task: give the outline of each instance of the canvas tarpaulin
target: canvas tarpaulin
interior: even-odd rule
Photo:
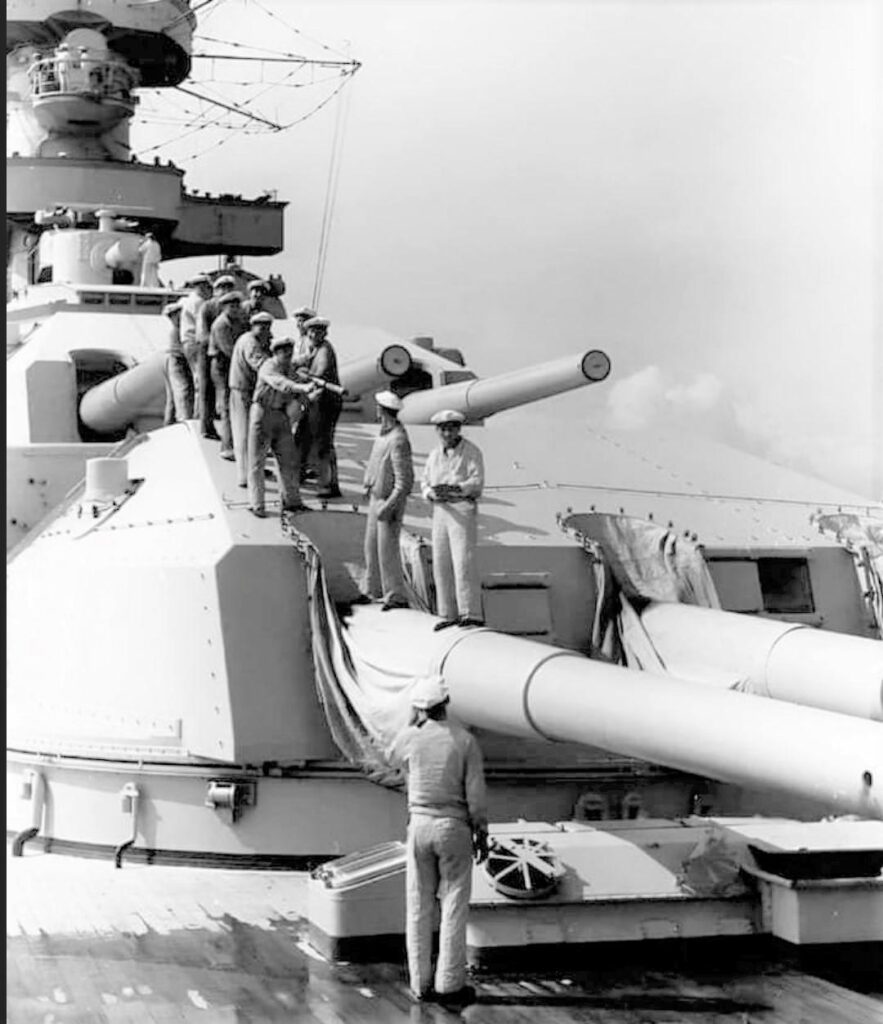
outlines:
[[[883,639],[883,520],[851,513],[825,514],[820,512],[813,515],[811,519],[821,532],[833,537],[853,555],[862,592],[874,618],[879,636]]]
[[[600,655],[617,663],[644,670],[665,671],[665,666],[640,618],[640,609],[648,601],[663,601],[693,604],[711,608],[720,608],[720,602],[700,546],[669,528],[663,528],[649,521],[623,515],[590,512],[570,514],[560,520],[561,529],[585,549],[592,560],[596,591],[596,598],[591,637],[593,656]]]
[[[353,596],[337,577],[344,571],[339,564],[334,567],[335,583],[333,588],[319,548],[303,534],[290,527],[286,531],[303,560],[307,570],[312,651],[316,689],[332,738],[346,760],[362,769],[370,780],[391,788],[402,788],[405,781],[401,765],[390,753],[394,737],[410,720],[410,693],[417,680],[437,668],[426,644],[395,629],[408,612],[397,612],[395,616],[383,616],[377,607],[357,606],[351,620],[341,621],[347,610],[348,598],[335,600],[335,594],[346,593],[350,602]],[[409,595],[413,608],[423,611],[431,598],[423,551],[416,538],[408,537],[402,551],[409,566]],[[356,624],[364,618],[371,622],[361,630]]]

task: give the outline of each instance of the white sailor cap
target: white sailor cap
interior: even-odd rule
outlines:
[[[444,703],[450,699],[447,687],[442,676],[435,674],[418,679],[412,688],[410,701],[412,706],[418,709],[427,710]]]
[[[234,291],[226,293],[217,300],[219,305],[224,305],[236,302],[236,303],[240,303],[244,300],[242,294],[238,291]]]
[[[450,409],[445,409],[439,411],[432,415],[430,422],[437,426],[442,424],[453,423],[462,424],[465,420],[464,414],[456,410]]]
[[[382,407],[392,411],[399,412],[402,408],[402,402],[400,398],[388,389],[374,394],[375,402]]]
[[[281,348],[286,347],[293,348],[294,343],[292,339],[288,337],[274,337],[270,343],[270,350],[275,351]]]
[[[296,318],[308,319],[316,316],[316,311],[307,306],[302,306],[295,310],[292,315]]]
[[[315,316],[305,321],[303,325],[306,329],[321,327],[327,329],[330,324],[330,320],[317,316]]]
[[[188,284],[192,287],[202,284],[211,284],[211,279],[205,274],[198,274],[189,280]]]
[[[224,274],[216,278],[213,283],[213,287],[217,288],[220,287],[235,287],[236,281],[231,275]]]
[[[273,323],[274,318],[271,314],[265,311],[261,311],[254,314],[249,318],[249,322],[251,325],[263,323]]]
[[[267,281],[260,279],[250,280],[247,287],[249,291],[256,290],[260,290],[269,293],[270,287]]]

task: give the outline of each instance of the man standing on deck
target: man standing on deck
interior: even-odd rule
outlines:
[[[162,256],[160,246],[152,232],[145,232],[144,239],[137,249],[141,255],[140,287],[158,288],[162,286],[158,272]]]
[[[317,315],[313,309],[307,306],[301,306],[292,313],[298,328],[298,336],[294,341],[292,365],[296,367],[301,366],[308,366],[312,359],[313,347],[305,326],[306,322]]]
[[[243,309],[248,317],[258,312],[269,311],[265,309],[266,299],[269,294],[270,288],[267,282],[263,280],[257,279],[249,282],[248,287],[248,298],[243,305]]]
[[[309,509],[301,500],[299,489],[299,463],[294,431],[307,402],[316,391],[316,386],[295,381],[291,376],[292,339],[276,338],[270,344],[270,357],[261,364],[250,411],[248,442],[248,482],[251,512],[260,519],[266,516],[264,500],[265,485],[264,468],[267,455],[272,451],[277,461],[282,512],[295,512]]]
[[[213,322],[209,333],[208,353],[211,377],[215,393],[216,410],[220,420],[221,458],[232,462],[235,458],[232,438],[229,399],[229,379],[230,363],[235,343],[246,327],[247,323],[243,316],[241,305],[242,297],[239,291],[231,291],[222,295],[219,300],[220,312]]]
[[[298,442],[301,458],[301,467],[305,466],[312,450],[315,459],[317,476],[317,497],[324,498],[340,497],[341,493],[338,478],[336,453],[334,447],[334,433],[342,407],[342,398],[340,394],[323,388],[312,402],[298,428]],[[340,385],[336,353],[327,336],[329,320],[319,317],[314,317],[305,321],[303,325],[309,339],[312,357],[310,362],[305,368],[309,374],[335,385]]]
[[[398,421],[398,413],[402,407],[401,399],[390,391],[376,393],[377,414],[380,421],[380,434],[375,440],[365,472],[364,483],[369,502],[364,543],[366,575],[361,602],[382,598],[384,611],[409,607],[405,591],[399,541],[406,502],[414,480],[411,446],[405,429]]]
[[[409,815],[406,862],[406,941],[412,998],[418,1002],[435,1001],[450,1007],[462,1007],[474,1001],[474,989],[466,984],[466,927],[471,889],[473,853],[479,864],[488,856],[486,795],[482,757],[476,739],[457,723],[447,719],[448,692],[441,675],[420,679],[413,688],[411,721],[392,744],[392,760],[402,760],[406,771]],[[439,951],[433,986],[432,959],[433,923],[436,900],[440,910]]]
[[[421,492],[433,505],[432,533],[433,575],[437,598],[437,611],[442,621],[434,625],[436,631],[458,624],[462,626],[483,626],[480,583],[476,558],[477,536],[477,501],[482,492],[484,480],[483,457],[477,446],[460,435],[465,416],[457,410],[438,411],[431,418],[441,442],[429,455],[422,475]]]
[[[230,415],[233,450],[237,468],[238,486],[243,488],[247,486],[247,448],[249,412],[257,380],[257,373],[261,365],[270,355],[271,326],[273,321],[273,316],[265,311],[250,316],[250,329],[237,339],[232,352],[228,380],[230,400]]]
[[[164,368],[166,391],[166,402],[164,418],[164,425],[170,425],[176,422],[184,422],[193,416],[194,384],[189,364],[183,350],[180,327],[183,299],[165,306],[162,312],[169,320],[169,343]]]
[[[200,343],[198,339],[199,320],[202,307],[211,295],[211,281],[206,275],[198,275],[190,281],[190,292],[182,301],[180,326],[182,347],[190,368],[194,383],[195,395],[194,414],[199,415],[199,401]]]
[[[197,377],[198,403],[202,436],[210,439],[221,440],[215,428],[214,421],[216,414],[214,386],[211,378],[208,351],[212,324],[221,311],[220,299],[235,288],[235,280],[230,274],[224,274],[215,280],[213,286],[213,294],[200,308],[197,323],[197,340],[200,346],[199,353],[200,371]]]

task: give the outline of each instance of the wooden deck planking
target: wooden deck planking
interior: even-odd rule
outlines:
[[[87,861],[35,853],[7,862],[7,1020],[14,1023],[172,1024],[281,1021],[298,1024],[448,1024],[457,1017],[439,1006],[411,1004],[404,964],[332,964],[304,950],[306,879],[305,875],[127,865],[119,872],[107,861]],[[883,1001],[854,993],[822,979],[756,962],[724,971],[641,970],[627,966],[529,976],[493,973],[477,975],[478,1002],[459,1015],[470,1024],[796,1024],[883,1024]]]

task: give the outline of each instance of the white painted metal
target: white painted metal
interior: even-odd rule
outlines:
[[[163,394],[165,353],[159,352],[148,356],[136,366],[94,387],[83,396],[79,409],[80,416],[83,422],[94,430],[106,434],[124,428],[133,422]]]
[[[725,686],[741,679],[751,692],[795,703],[883,721],[883,642],[817,629],[801,625],[681,604],[653,602],[642,612],[641,620],[664,664],[673,675],[701,682],[718,681]]]
[[[86,469],[84,499],[97,501],[110,500],[123,494],[128,486],[128,464],[125,458],[102,457],[89,459],[86,463]]]
[[[428,423],[433,413],[445,408],[458,409],[466,415],[468,420],[477,420],[497,412],[581,387],[595,382],[595,378],[589,376],[589,372],[594,372],[594,362],[586,360],[590,353],[583,352],[494,377],[465,381],[426,391],[416,392],[405,397],[399,417],[403,423]]]
[[[389,345],[379,354],[340,364],[340,382],[351,395],[357,395],[383,387],[392,379],[403,375],[411,367],[411,359],[407,350],[401,345]]]
[[[732,692],[712,689],[680,679],[630,671],[529,641],[480,631],[455,638],[441,660],[441,669],[450,687],[453,709],[466,723],[499,732],[584,743],[750,788],[778,790],[805,797],[838,812],[883,819],[883,724]]]

